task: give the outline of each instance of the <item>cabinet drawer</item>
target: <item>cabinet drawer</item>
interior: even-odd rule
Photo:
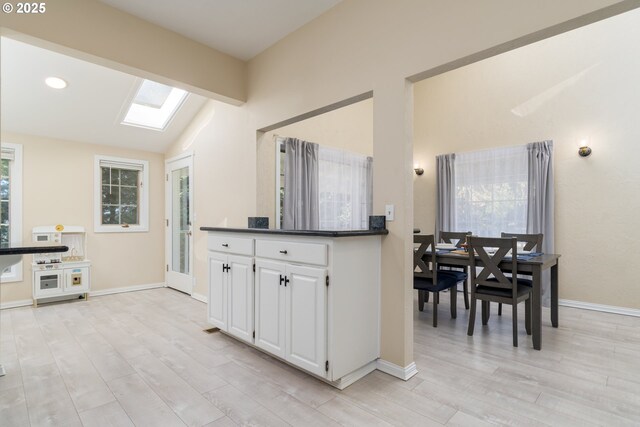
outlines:
[[[208,249],[212,251],[245,255],[253,256],[253,238],[246,238],[229,236],[210,234],[208,237]]]
[[[327,245],[325,244],[267,240],[256,240],[256,256],[261,257],[308,264],[323,265],[327,265]]]

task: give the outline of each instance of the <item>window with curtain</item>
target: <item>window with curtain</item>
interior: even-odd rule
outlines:
[[[527,229],[528,177],[527,145],[512,147],[506,147],[473,152],[457,153],[455,159],[455,186],[454,193],[455,201],[454,230],[472,230],[475,235],[484,236],[500,236],[501,232],[525,233]]]
[[[276,157],[277,207],[276,218],[280,218],[280,228],[300,228],[295,224],[307,224],[304,228],[327,230],[368,229],[368,218],[372,211],[372,158],[362,155],[290,138],[277,137],[276,141],[278,148]],[[308,209],[295,209],[295,213],[287,211],[293,204],[285,203],[285,198],[295,199],[294,195],[286,194],[293,186],[286,188],[285,182],[303,183],[308,187],[302,200],[309,204],[308,198],[313,196],[318,213],[317,218],[296,218],[301,215],[309,214]],[[287,152],[285,146],[311,144],[317,148],[317,158],[307,155],[305,150]],[[296,162],[286,157],[302,154],[306,158]],[[305,168],[287,169],[287,165],[307,164]],[[291,174],[316,174],[318,178],[294,176]]]

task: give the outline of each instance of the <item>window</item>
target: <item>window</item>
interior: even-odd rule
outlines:
[[[455,223],[454,230],[472,230],[475,235],[499,237],[501,232],[526,233],[528,194],[528,180],[527,147],[523,146],[510,147],[456,154],[455,163]]]
[[[121,124],[147,128],[155,130],[164,130],[184,101],[189,92],[159,83],[148,80],[143,80],[133,100],[122,123]]]
[[[6,248],[7,247],[20,245],[22,242],[22,146],[17,144],[2,143],[1,152],[0,197],[0,247]],[[22,261],[2,272],[2,282],[11,282],[22,281]]]
[[[148,231],[148,161],[127,159],[102,156],[95,156],[95,163],[95,232],[133,232]]]

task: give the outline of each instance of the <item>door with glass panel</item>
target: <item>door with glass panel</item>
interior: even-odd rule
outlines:
[[[192,256],[193,246],[192,224],[193,210],[193,162],[191,154],[175,159],[171,159],[166,162],[166,218],[165,222],[166,228],[166,280],[168,286],[191,295],[193,288]]]

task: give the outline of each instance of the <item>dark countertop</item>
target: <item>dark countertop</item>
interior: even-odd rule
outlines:
[[[362,236],[385,235],[389,234],[387,229],[380,230],[293,230],[271,229],[245,228],[208,227],[200,227],[200,231],[215,231],[220,232],[245,233],[279,235],[317,236],[318,237],[343,237]]]
[[[5,255],[33,254],[36,253],[50,253],[65,252],[70,249],[66,246],[59,246],[24,246],[20,247],[0,248],[0,256]]]

